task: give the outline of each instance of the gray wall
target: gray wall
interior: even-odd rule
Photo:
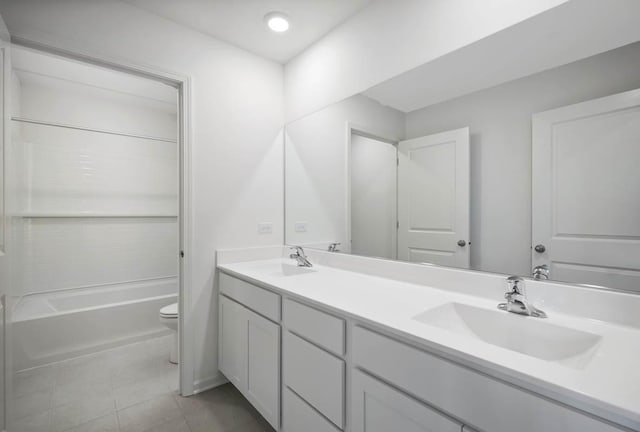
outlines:
[[[535,113],[634,89],[640,88],[640,43],[635,43],[603,54],[416,111],[407,114],[406,131],[407,139],[466,126],[471,128],[471,266],[476,269],[514,274],[530,274],[531,259],[531,116]]]

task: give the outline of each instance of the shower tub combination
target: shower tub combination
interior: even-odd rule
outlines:
[[[13,360],[15,370],[24,370],[60,361],[159,336],[171,334],[170,330],[159,322],[159,309],[177,301],[178,282],[176,277],[144,281],[106,285],[44,293],[27,294],[13,308],[12,330],[14,343],[13,348]]]

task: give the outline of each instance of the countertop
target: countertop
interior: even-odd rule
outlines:
[[[578,359],[546,361],[412,319],[430,309],[449,303],[458,303],[495,311],[500,298],[494,300],[423,285],[416,284],[315,264],[310,271],[298,272],[292,260],[279,258],[244,262],[219,264],[220,270],[293,298],[297,298],[389,332],[442,356],[495,377],[630,428],[640,430],[640,368],[637,364],[640,358],[640,328],[553,312],[542,324],[556,325],[599,335],[601,339],[597,346]],[[510,314],[511,319],[541,319]]]

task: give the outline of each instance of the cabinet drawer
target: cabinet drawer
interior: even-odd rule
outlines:
[[[355,364],[430,404],[483,430],[494,432],[578,431],[620,432],[620,429],[526,391],[458,365],[398,341],[360,327],[356,326],[353,333],[353,358]]]
[[[352,378],[352,389],[353,425],[352,432],[386,432],[390,431],[415,432],[435,431],[440,432],[460,432],[462,428],[461,424],[447,417],[435,410],[417,401],[405,394],[355,369]]]
[[[318,432],[339,432],[339,429],[319,414],[305,402],[292,392],[289,388],[284,389],[283,403],[284,407],[283,412],[283,432],[299,432],[303,431]]]
[[[219,288],[221,293],[244,305],[248,308],[274,321],[279,322],[281,317],[280,310],[280,296],[277,294],[221,272],[219,276]]]
[[[283,324],[295,333],[340,356],[343,356],[345,351],[345,321],[326,313],[291,300],[285,299],[283,303]]]
[[[345,362],[319,348],[286,331],[284,341],[284,360],[283,367],[284,383],[307,402],[340,428],[344,427]]]

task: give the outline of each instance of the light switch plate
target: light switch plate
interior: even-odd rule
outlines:
[[[259,223],[258,226],[258,233],[261,234],[271,234],[273,230],[273,224],[268,222],[263,222],[265,223]]]
[[[308,224],[307,222],[297,222],[294,224],[295,232],[299,232],[301,233],[303,232],[307,232],[307,228]]]

